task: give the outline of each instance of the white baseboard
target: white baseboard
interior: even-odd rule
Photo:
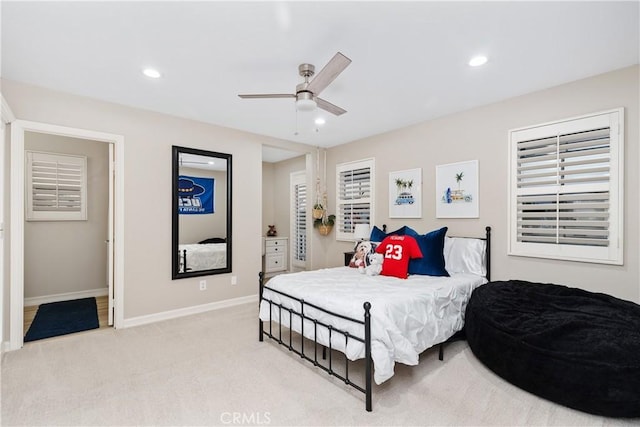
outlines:
[[[189,307],[141,316],[125,319],[123,326],[125,328],[143,325],[161,321],[168,320],[181,317],[225,308],[250,303],[258,303],[258,294],[248,296],[230,299],[201,305]]]
[[[38,297],[24,298],[24,306],[34,306],[54,302],[64,301],[83,298],[96,297],[108,295],[108,287],[74,292],[49,295]]]

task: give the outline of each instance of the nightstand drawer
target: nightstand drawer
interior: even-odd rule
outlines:
[[[285,253],[287,248],[283,245],[279,246],[275,245],[269,245],[267,244],[265,248],[265,253],[268,254],[272,254]]]
[[[281,271],[286,269],[286,263],[285,254],[278,254],[276,255],[272,255],[265,258],[265,268],[266,272]]]
[[[282,238],[280,239],[266,239],[265,242],[265,246],[268,247],[285,247],[286,245],[287,239]]]

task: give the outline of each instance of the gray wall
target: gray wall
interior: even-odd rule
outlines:
[[[108,232],[108,143],[30,132],[25,132],[25,150],[62,154],[87,155],[87,212],[88,216],[86,221],[25,221],[24,239],[24,294],[25,298],[39,297],[98,289],[107,287],[107,246],[105,242]]]
[[[290,237],[291,233],[290,226],[290,203],[291,199],[290,188],[290,174],[293,172],[305,171],[305,156],[301,156],[275,164],[274,175],[274,188],[279,190],[274,191],[273,199],[274,207],[274,216],[279,236],[285,236]]]
[[[450,235],[481,235],[486,225],[493,226],[493,280],[517,278],[534,281],[559,283],[605,293],[640,303],[639,246],[640,242],[639,217],[639,90],[640,70],[638,65],[620,70],[514,98],[490,105],[447,116],[332,148],[328,150],[328,179],[329,203],[335,205],[335,164],[372,157],[376,159],[376,224],[389,224],[391,230],[406,224],[423,233],[447,225]],[[610,109],[625,107],[625,135],[624,266],[618,266],[507,256],[508,174],[508,130]],[[479,160],[480,198],[480,219],[435,219],[435,165],[475,159]],[[421,219],[388,219],[388,172],[417,168],[423,168],[423,214]],[[325,250],[314,250],[314,265],[337,266],[343,263],[342,252],[352,248],[351,242],[340,242],[330,239]]]
[[[2,91],[16,118],[123,135],[124,139],[124,179],[125,183],[124,206],[124,320],[131,318],[257,294],[257,274],[261,269],[261,216],[262,144],[281,145],[280,140],[175,117],[49,90],[3,79]],[[177,142],[195,148],[233,154],[233,273],[207,277],[207,291],[199,291],[199,277],[171,281],[171,206],[172,146]],[[237,276],[237,285],[231,285],[231,275]]]
[[[329,149],[327,161],[330,212],[335,213],[335,163],[376,157],[377,223],[396,227],[405,223],[423,232],[446,224],[456,235],[480,235],[487,224],[494,228],[494,279],[517,278],[562,283],[611,294],[634,301],[640,301],[639,214],[638,136],[639,118],[639,66],[628,68],[433,120]],[[47,90],[9,81],[2,81],[2,91],[17,118],[119,134],[125,138],[125,266],[124,319],[258,293],[255,276],[261,268],[261,237],[265,232],[262,216],[262,145],[285,145],[290,143],[221,127]],[[625,265],[610,266],[507,256],[507,133],[509,129],[625,106]],[[238,285],[233,287],[227,274],[208,277],[208,291],[198,291],[198,278],[171,281],[171,147],[177,141],[188,141],[191,147],[230,153],[234,156],[233,257],[233,275],[238,275]],[[471,159],[480,161],[480,219],[435,220],[434,197],[435,165]],[[418,167],[423,169],[423,219],[389,220],[387,204],[388,172]],[[351,250],[352,242],[336,242],[334,233],[321,239],[314,231],[309,252],[312,268],[341,265],[344,251]],[[307,170],[315,183],[312,167],[307,165]],[[139,188],[150,188],[149,193],[141,194]]]
[[[273,225],[280,221],[275,218],[275,207],[274,196],[276,192],[274,181],[274,174],[277,163],[263,162],[262,171],[262,235],[265,236],[268,229],[268,225]],[[277,191],[284,191],[284,188],[278,188]]]

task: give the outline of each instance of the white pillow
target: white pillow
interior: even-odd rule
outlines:
[[[462,273],[470,273],[485,277],[486,273],[485,256],[486,240],[470,238],[446,237],[444,245],[445,268],[449,274]]]

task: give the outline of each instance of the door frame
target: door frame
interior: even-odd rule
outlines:
[[[5,320],[4,299],[7,274],[5,268],[5,245],[8,240],[4,238],[8,232],[6,228],[7,217],[5,214],[5,197],[4,194],[0,196],[0,282],[2,285],[0,289],[0,352],[4,352],[8,347],[4,331]],[[1,105],[0,142],[0,187],[3,193],[7,190],[5,176],[5,170],[8,165],[6,161],[6,155],[8,143],[7,133],[8,125],[16,119],[4,97],[0,93]]]
[[[24,287],[24,231],[25,211],[24,206],[25,190],[25,159],[24,138],[25,132],[35,132],[91,140],[113,144],[115,151],[114,168],[114,206],[110,207],[113,213],[113,261],[114,325],[115,329],[124,326],[123,304],[124,300],[124,137],[120,135],[23,120],[16,120],[11,123],[11,198],[10,251],[11,255],[10,266],[10,317],[9,350],[15,350],[23,347]]]

